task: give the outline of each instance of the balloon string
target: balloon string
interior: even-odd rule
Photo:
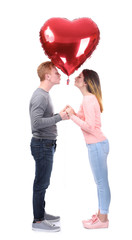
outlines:
[[[69,77],[67,80],[67,85],[69,85]]]

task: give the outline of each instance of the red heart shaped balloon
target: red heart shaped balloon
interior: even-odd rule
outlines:
[[[52,18],[48,20],[47,20],[43,26],[40,31],[40,40],[43,48],[45,52],[54,64],[59,68],[66,74],[69,76],[70,75],[77,69],[81,66],[81,65],[92,53],[96,47],[99,41],[99,37],[100,35],[99,30],[96,24],[89,18],[82,18],[76,19],[72,21],[62,18]]]

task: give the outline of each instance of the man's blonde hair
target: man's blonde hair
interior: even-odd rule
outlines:
[[[47,61],[42,63],[38,66],[37,71],[38,75],[40,79],[40,81],[46,80],[45,79],[45,75],[50,73],[51,69],[56,66],[50,61]]]

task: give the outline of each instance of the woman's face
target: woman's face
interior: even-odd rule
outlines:
[[[74,85],[79,88],[81,88],[86,85],[84,81],[84,77],[82,72],[75,78],[75,82]]]

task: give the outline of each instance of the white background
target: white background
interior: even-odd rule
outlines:
[[[6,1],[1,1],[0,12],[0,55],[1,59],[0,70],[0,79],[1,83],[0,92],[0,124],[1,128],[0,133],[1,148],[0,181],[0,234],[3,235],[2,239],[50,239],[72,239],[78,237],[78,239],[111,239],[115,237],[121,237],[130,238],[132,221],[131,219],[132,209],[131,205],[132,201],[131,189],[132,177],[131,178],[132,144],[131,84],[132,78],[131,70],[132,42],[132,30],[131,23],[132,21],[130,0],[121,1],[113,0],[109,1],[103,0],[99,0],[63,1],[59,0],[49,1],[40,0]],[[48,60],[44,53],[39,40],[39,31],[45,21],[53,17],[64,17],[71,20],[82,17],[90,17],[98,26],[100,30],[100,41],[98,46],[89,59],[74,74],[70,76],[70,86],[66,85],[67,76],[62,73],[61,84],[54,87],[51,91],[51,95],[54,105],[55,113],[59,112],[66,104],[70,104],[77,112],[82,100],[82,96],[78,89],[74,88],[74,77],[81,72],[83,68],[89,68],[97,71],[101,79],[104,107],[104,111],[102,115],[102,130],[108,138],[110,143],[110,153],[108,158],[109,178],[112,198],[111,202],[109,215],[110,225],[109,229],[95,230],[90,231],[83,228],[81,221],[88,218],[93,214],[97,212],[97,201],[96,188],[88,161],[88,156],[86,147],[81,130],[71,120],[58,123],[58,145],[54,160],[54,165],[51,180],[51,184],[46,194],[47,206],[46,210],[50,213],[61,216],[61,232],[52,234],[48,233],[36,233],[31,230],[32,217],[32,187],[34,176],[34,161],[30,153],[30,144],[31,134],[29,114],[28,108],[30,99],[33,92],[39,85],[39,80],[36,71],[39,64],[44,61]]]

